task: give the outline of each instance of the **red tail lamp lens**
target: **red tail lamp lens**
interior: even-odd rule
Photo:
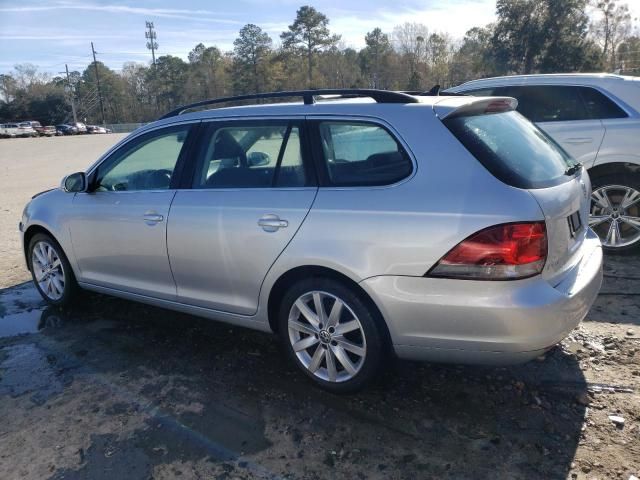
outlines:
[[[458,278],[500,280],[522,278],[534,275],[541,272],[547,256],[547,239],[545,222],[528,222],[498,225],[481,231],[471,236],[459,244],[446,254],[429,273],[430,276],[442,276]]]

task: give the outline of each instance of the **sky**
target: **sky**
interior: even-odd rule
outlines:
[[[461,38],[467,30],[475,26],[483,26],[495,19],[495,0],[316,0],[306,2],[302,0],[180,0],[142,0],[125,2],[117,0],[0,0],[0,73],[10,72],[15,64],[30,63],[37,65],[40,71],[56,75],[63,70],[66,62],[72,70],[82,70],[92,61],[90,42],[94,42],[98,60],[117,70],[127,61],[150,63],[152,54],[146,48],[145,21],[154,22],[159,48],[157,55],[175,55],[186,59],[188,52],[198,43],[217,46],[224,51],[232,50],[233,42],[242,26],[253,22],[271,35],[276,45],[279,41],[279,34],[292,23],[297,9],[307,3],[329,16],[331,32],[342,35],[343,46],[358,48],[364,47],[364,34],[377,27],[390,34],[394,26],[407,22],[424,23],[431,31],[447,32],[454,38]],[[636,16],[640,16],[640,2],[633,0],[630,4],[638,3]]]

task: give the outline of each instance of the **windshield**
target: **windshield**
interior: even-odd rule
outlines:
[[[577,163],[544,132],[515,111],[501,113],[454,117],[444,120],[444,124],[469,151],[496,177],[505,183],[520,188],[544,188],[562,183],[570,178],[565,173]]]

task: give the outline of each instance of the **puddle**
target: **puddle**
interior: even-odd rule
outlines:
[[[53,359],[47,355],[34,344],[22,344],[8,347],[3,350],[5,358],[0,365],[0,396],[5,395],[16,397],[31,393],[31,400],[36,404],[40,405],[46,402],[50,397],[63,391],[64,384],[52,368],[51,364]]]
[[[37,333],[48,328],[55,328],[60,327],[63,323],[62,314],[55,309],[51,308],[45,308],[44,310],[36,309],[8,314],[0,317],[0,338],[9,337],[26,334]]]
[[[51,307],[46,307],[37,291],[29,281],[25,283],[11,288],[0,290],[0,338],[36,333],[46,328],[62,325],[62,314],[57,310]]]

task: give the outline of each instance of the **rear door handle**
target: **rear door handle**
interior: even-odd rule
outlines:
[[[261,228],[267,232],[274,232],[281,228],[285,228],[288,227],[288,221],[281,219],[276,215],[270,214],[265,215],[259,219],[258,224]]]
[[[150,225],[158,223],[163,221],[164,217],[161,215],[154,212],[146,212],[143,217],[145,222]]]

